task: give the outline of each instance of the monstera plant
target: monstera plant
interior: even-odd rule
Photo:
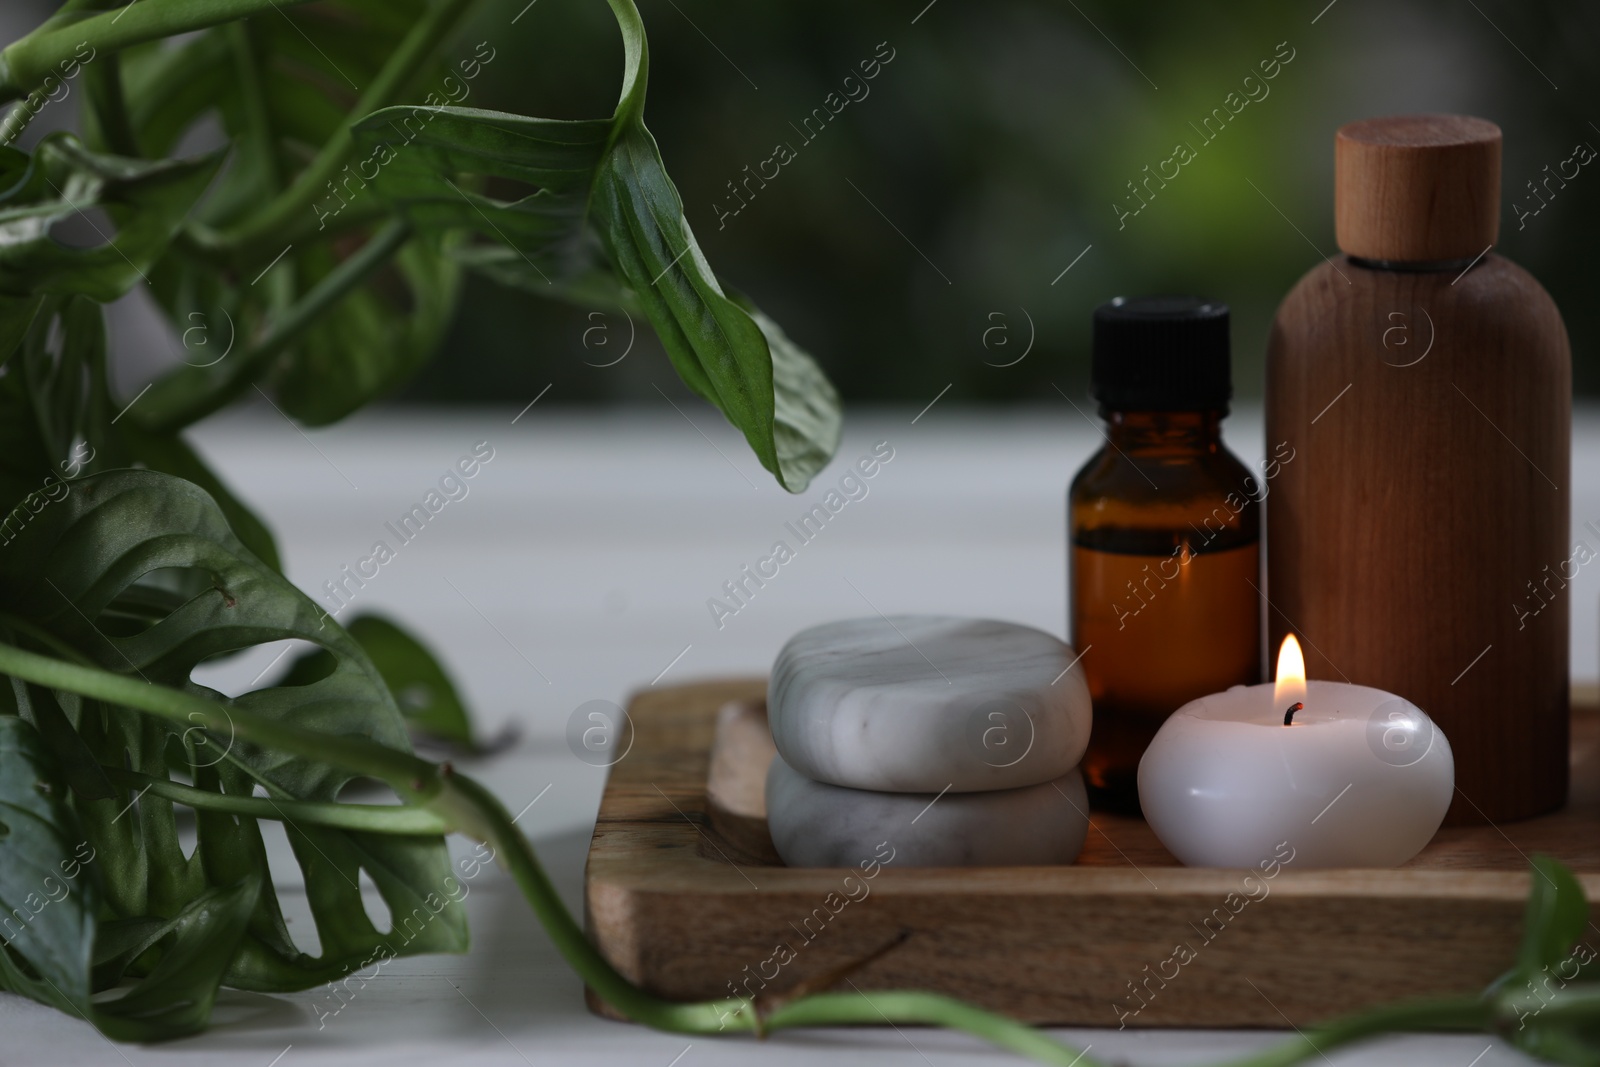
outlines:
[[[705,1033],[890,1019],[955,1026],[1050,1063],[1093,1062],[1015,1021],[928,993],[811,991],[692,1004],[666,1002],[627,983],[587,942],[502,805],[473,780],[413,753],[407,724],[465,742],[468,728],[442,671],[403,629],[371,617],[341,628],[282,576],[272,535],[182,438],[187,426],[260,394],[305,426],[329,424],[394,389],[436,352],[466,275],[476,272],[547,298],[627,310],[651,323],[682,381],[729,418],[782,487],[798,492],[830,458],[839,438],[838,398],[814,362],[750,302],[717,280],[695,242],[644,116],[649,52],[632,0],[609,0],[626,46],[620,101],[609,117],[561,121],[459,107],[460,87],[496,57],[493,43],[457,40],[470,0],[69,0],[0,56],[0,273],[0,967],[0,988],[50,1004],[119,1040],[161,1040],[205,1028],[220,986],[271,992],[311,988],[399,954],[466,951],[469,935],[444,835],[476,837],[512,875],[564,958],[616,1010],[659,1028]],[[1536,878],[1524,958],[1492,994],[1347,1021],[1304,1036],[1257,1062],[1287,1063],[1381,1030],[1434,1025],[1505,1027],[1530,1005],[1522,987],[1567,958],[1586,910],[1572,875],[1548,863]],[[202,328],[184,363],[130,398],[113,395],[102,306],[143,285],[180,335]],[[1523,1047],[1575,1062],[1593,1054],[1594,993],[1576,981],[1540,1006]],[[197,666],[285,639],[313,645],[276,683],[230,698],[192,680]],[[312,957],[290,935],[269,871],[259,821],[281,821],[300,869],[320,948]],[[51,133],[26,152],[13,145],[35,115],[77,94],[83,134]],[[362,906],[360,876],[368,877],[397,921],[381,932]],[[389,803],[346,803],[340,791],[357,778],[386,784]],[[236,342],[212,358],[206,325],[225,322]],[[193,157],[174,154],[195,130],[221,146]],[[66,244],[57,228],[68,222],[98,239]],[[397,700],[423,678],[429,701]]]

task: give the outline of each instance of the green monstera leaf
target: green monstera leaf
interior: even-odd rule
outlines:
[[[1584,934],[1591,930],[1588,905],[1581,883],[1570,868],[1548,856],[1536,854],[1531,863],[1530,891],[1525,913],[1522,940],[1515,966],[1498,980],[1488,991],[1501,1032],[1519,1049],[1543,1061],[1585,1067],[1600,1064],[1600,964],[1600,955]]]
[[[245,989],[303,989],[344,975],[382,954],[465,950],[467,935],[463,911],[447,892],[453,880],[442,837],[376,833],[296,822],[290,813],[294,801],[334,801],[353,776],[329,765],[270,751],[216,732],[162,722],[132,710],[29,687],[16,702],[20,716],[57,734],[69,722],[89,765],[107,769],[115,788],[71,793],[68,801],[95,853],[107,910],[119,925],[113,944],[96,947],[96,958],[127,959],[127,973],[155,976],[173,952],[154,930],[242,885],[252,885],[247,920],[215,978]],[[204,695],[227,707],[339,736],[365,738],[409,752],[402,716],[384,680],[358,643],[238,541],[212,498],[190,482],[151,471],[124,470],[84,476],[42,510],[0,555],[0,596],[10,640],[161,685]],[[286,804],[284,826],[303,876],[322,952],[313,958],[293,942],[271,884],[261,832],[252,820],[199,809],[192,854],[182,848],[171,799],[142,793],[139,785],[171,781],[225,797],[261,797]],[[196,666],[258,645],[287,640],[303,642],[327,656],[322,674],[229,697],[191,681]],[[358,883],[369,876],[394,920],[386,931],[366,911]],[[135,952],[127,939],[152,946]]]
[[[0,715],[0,890],[0,932],[9,951],[0,951],[0,988],[36,999],[94,1023],[110,1036],[139,1042],[195,1032],[206,1025],[215,997],[256,902],[262,881],[254,873],[231,885],[208,888],[184,904],[170,918],[145,920],[131,938],[126,924],[100,922],[103,881],[115,875],[100,868],[104,859],[72,810],[64,784],[31,723],[13,714]],[[159,955],[159,962],[112,1001],[96,1001],[95,991],[133,974],[127,963],[144,952]],[[106,960],[99,953],[114,946],[117,958]]]
[[[45,297],[0,304],[0,350],[12,337],[11,355],[0,378],[0,509],[0,545],[6,544],[47,502],[69,491],[66,483],[86,472],[136,464],[183,477],[210,492],[236,533],[257,557],[278,569],[278,554],[270,530],[220,480],[179,434],[147,430],[131,419],[119,418],[126,406],[116,404],[109,392],[103,315],[97,303],[81,297]],[[6,308],[17,312],[7,320]]]
[[[426,51],[430,31],[448,21],[464,0],[330,0],[268,18],[217,26],[176,48],[152,41],[117,57],[121,93],[108,90],[108,67],[96,67],[87,98],[96,144],[124,151],[164,154],[201,121],[215,115],[231,139],[234,157],[195,211],[193,225],[146,273],[153,294],[185,336],[196,322],[231,339],[225,352],[203,351],[155,382],[131,417],[148,429],[171,433],[259,387],[290,415],[313,426],[334,421],[407,380],[437,344],[455,308],[463,264],[554,298],[586,302],[609,290],[653,325],[681,379],[726,416],[784,488],[800,492],[836,450],[840,430],[839,399],[811,357],[744,298],[726,291],[702,255],[643,115],[649,56],[642,23],[631,0],[611,0],[626,50],[619,106],[608,119],[558,122],[451,104],[470,95],[470,81],[497,53],[487,41],[462,52],[453,65],[395,62]],[[535,191],[512,201],[485,192],[485,180],[522,183]],[[406,95],[424,103],[377,108],[350,128],[347,111]],[[303,163],[306,145],[324,146],[310,166]],[[489,245],[462,246],[469,235]]]
[[[420,229],[469,230],[493,245],[464,249],[463,260],[538,294],[582,301],[607,292],[613,302],[642,314],[656,330],[678,374],[690,388],[717,407],[743,434],[762,464],[790,491],[801,492],[837,449],[840,427],[838,397],[813,359],[745,298],[727,292],[708,265],[683,214],[681,199],[666,172],[655,140],[642,121],[649,54],[642,24],[632,0],[611,0],[626,47],[623,89],[617,109],[609,120],[557,121],[456,107],[392,107],[375,113],[355,126],[358,155],[376,162],[373,186]],[[514,201],[502,201],[473,188],[479,177],[533,184],[537,191]]]
[[[461,271],[441,236],[384,230],[390,215],[353,160],[325,176],[295,212],[264,225],[259,213],[296,183],[312,180],[304,162],[308,148],[347,140],[350,110],[363,99],[361,90],[384,81],[392,55],[416,42],[456,4],[411,0],[331,0],[306,7],[284,7],[277,15],[214,27],[175,49],[155,42],[124,55],[125,139],[149,154],[170,152],[180,138],[208,118],[216,118],[230,138],[234,159],[196,211],[196,236],[150,272],[151,291],[181,333],[198,322],[237,340],[227,357],[198,352],[156,383],[133,415],[148,427],[171,431],[209,414],[260,384],[288,414],[312,426],[334,422],[405,381],[432,355],[456,307]],[[452,64],[423,62],[401,80],[419,98],[442,85],[466,85],[462,62],[475,73],[483,63],[470,47]],[[275,334],[310,306],[317,310],[289,343],[278,343]],[[96,110],[96,126],[109,141],[117,120]],[[238,238],[225,256],[214,245],[230,237]]]
[[[0,146],[0,293],[24,296],[44,293],[83,294],[103,303],[115,300],[148,276],[222,162],[217,154],[194,160],[133,160],[88,150],[72,133],[49,134],[31,154]],[[53,232],[58,224],[80,216],[99,239],[92,247],[76,248],[62,243]],[[115,224],[111,234],[85,213],[98,208]]]
[[[364,613],[349,620],[346,631],[365,651],[389,687],[409,728],[423,740],[442,742],[466,753],[484,750],[475,739],[469,714],[445,668],[415,636],[385,616]],[[295,685],[303,679],[314,679],[327,671],[331,654],[318,650],[297,658],[282,684]]]

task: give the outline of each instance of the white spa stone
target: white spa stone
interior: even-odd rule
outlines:
[[[779,756],[772,760],[766,783],[767,825],[778,854],[789,867],[855,867],[872,860],[897,867],[1022,866],[1071,864],[1080,852],[1088,830],[1088,802],[1081,774],[1076,767],[1055,780],[1022,788],[992,792],[935,794],[868,792],[816,782],[796,772]]]
[[[1058,779],[1079,763],[1088,744],[1092,710],[1086,681],[1075,652],[1058,638],[1034,628],[991,620],[935,616],[900,616],[845,620],[812,627],[794,636],[778,654],[769,682],[768,711],[774,743],[785,761],[795,770],[816,781],[858,789],[908,793],[968,792],[1018,788]]]

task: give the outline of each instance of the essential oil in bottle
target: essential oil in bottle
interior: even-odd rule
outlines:
[[[1077,473],[1068,492],[1069,631],[1087,677],[1093,704],[1093,729],[1083,768],[1091,803],[1105,811],[1138,812],[1137,769],[1144,750],[1167,716],[1193,698],[1260,680],[1259,481],[1221,442],[1220,426],[1231,396],[1229,313],[1225,304],[1193,298],[1115,298],[1094,312],[1093,394],[1105,423],[1106,444]]]

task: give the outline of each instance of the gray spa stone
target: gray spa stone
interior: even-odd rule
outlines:
[[[793,637],[779,653],[769,682],[768,711],[774,743],[792,769],[816,781],[858,789],[911,793],[966,792],[1018,788],[1058,779],[1080,762],[1090,737],[1091,707],[1086,681],[1075,652],[1056,637],[1033,628],[991,620],[935,616],[877,617],[834,622],[807,629]]]
[[[1072,864],[1081,849],[1088,829],[1088,803],[1082,778],[1076,767],[1055,780],[1022,788],[991,792],[930,794],[867,792],[816,782],[796,772],[779,756],[772,760],[766,783],[767,825],[778,853],[789,867],[854,867],[873,860],[895,867],[1024,866]]]

